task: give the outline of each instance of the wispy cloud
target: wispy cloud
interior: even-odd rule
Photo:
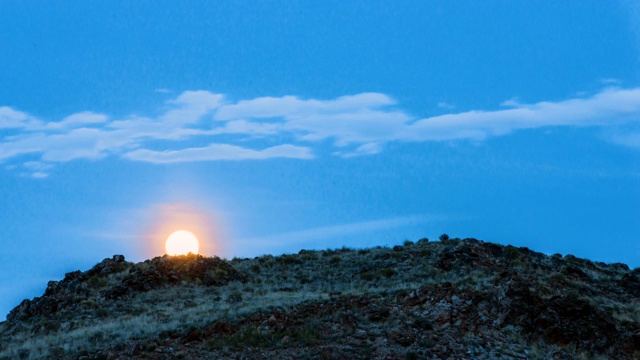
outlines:
[[[640,149],[640,132],[631,132],[622,134],[618,133],[607,137],[613,142],[627,147]]]
[[[457,140],[464,139],[481,140],[494,136],[502,136],[518,130],[563,126],[610,126],[640,120],[640,88],[627,90],[611,88],[603,91],[591,97],[585,98],[576,98],[558,102],[541,102],[533,104],[522,104],[512,101],[503,104],[513,108],[493,111],[472,111],[443,115],[419,120],[406,127],[407,133],[403,134],[404,140],[425,141]]]
[[[455,108],[455,106],[446,102],[440,102],[437,104],[438,108],[449,110],[451,110]]]
[[[350,235],[368,233],[385,229],[389,229],[401,227],[411,224],[422,224],[431,222],[447,220],[447,217],[440,215],[428,215],[422,214],[410,216],[391,218],[360,222],[334,225],[284,233],[263,237],[237,240],[237,242],[243,244],[269,244],[269,246],[278,246],[302,243],[320,239],[326,239],[334,237],[342,237]]]
[[[111,156],[152,163],[169,163],[203,161],[259,160],[277,158],[312,159],[319,145],[332,144],[334,155],[343,157],[364,156],[382,152],[386,143],[465,140],[480,141],[491,137],[502,136],[521,130],[554,127],[607,127],[613,129],[622,125],[638,125],[640,121],[640,88],[625,89],[612,87],[590,96],[577,97],[555,102],[521,103],[515,100],[506,101],[496,110],[474,110],[421,118],[402,110],[391,96],[378,93],[363,93],[326,100],[304,99],[295,96],[265,97],[232,101],[222,95],[204,91],[186,91],[165,103],[158,116],[150,117],[133,115],[119,118],[87,111],[73,114],[57,121],[45,121],[22,111],[5,106],[0,108],[0,162],[11,162],[10,166],[20,164],[35,177],[45,177],[55,163],[80,159],[97,160]],[[629,147],[638,147],[637,134],[607,138],[612,142]],[[444,103],[437,106],[442,110],[453,110]]]
[[[312,158],[309,148],[290,145],[280,145],[267,148],[259,151],[226,144],[212,144],[205,147],[181,149],[182,150],[155,151],[144,149],[140,149],[124,154],[125,157],[132,160],[154,163],[169,163],[203,161],[228,160],[240,160],[277,158],[288,158],[307,159]]]

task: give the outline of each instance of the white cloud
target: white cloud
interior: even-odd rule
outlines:
[[[405,112],[387,108],[395,102],[385,95],[369,93],[350,97],[342,97],[332,101],[304,100],[289,96],[280,98],[259,98],[221,107],[215,115],[216,120],[242,121],[246,123],[257,123],[264,119],[276,129],[276,124],[281,126],[281,131],[291,133],[300,141],[315,141],[333,138],[337,147],[352,144],[379,143],[394,141],[414,141],[481,140],[495,136],[502,136],[518,130],[558,126],[608,126],[637,120],[640,113],[640,89],[627,89],[609,88],[591,97],[570,99],[558,102],[542,102],[531,104],[523,104],[513,100],[504,101],[501,106],[510,108],[492,111],[475,110],[420,119],[415,119]]]
[[[33,119],[27,114],[10,108],[10,107],[2,106],[4,107],[0,107],[0,130],[5,129],[27,128],[31,128],[40,125],[40,122]]]
[[[300,140],[315,141],[333,138],[337,146],[344,146],[352,143],[375,142],[373,141],[400,139],[403,131],[411,117],[401,111],[386,111],[365,109],[356,112],[333,114],[311,114],[304,117],[292,119],[283,126],[288,130],[297,133]]]
[[[46,123],[45,128],[48,129],[60,129],[76,127],[80,126],[105,123],[108,119],[108,117],[104,115],[90,112],[83,112],[79,113],[73,114],[65,118],[59,122],[52,122]]]
[[[53,165],[47,163],[35,161],[30,161],[23,164],[24,168],[30,172],[25,175],[39,179],[45,178],[49,176],[49,172],[53,167]]]
[[[267,118],[282,117],[288,119],[297,119],[304,118],[311,115],[326,114],[341,114],[359,112],[365,109],[378,108],[384,106],[396,104],[393,100],[386,95],[378,93],[364,93],[350,96],[343,96],[333,100],[301,100],[293,96],[286,96],[278,98],[274,97],[263,97],[250,100],[243,100],[239,101],[235,104],[227,105],[220,108],[216,115],[216,119],[221,120],[229,120],[247,118]]]
[[[391,97],[378,93],[363,93],[326,100],[304,99],[293,96],[256,98],[231,102],[222,95],[203,91],[186,91],[165,103],[158,116],[132,115],[117,119],[88,111],[76,113],[57,121],[44,121],[24,112],[7,107],[0,107],[0,161],[7,162],[12,159],[18,163],[20,157],[28,158],[21,161],[23,168],[37,176],[45,176],[52,168],[34,169],[26,164],[31,161],[52,164],[80,159],[96,160],[111,156],[119,156],[130,160],[157,163],[232,160],[258,160],[276,158],[311,159],[317,146],[333,146],[333,155],[345,157],[362,156],[380,153],[387,142],[412,142],[466,140],[478,141],[497,136],[502,136],[521,130],[563,126],[576,127],[606,127],[610,130],[640,123],[640,89],[608,88],[590,97],[576,97],[562,101],[527,104],[512,99],[502,103],[497,110],[473,110],[423,118],[418,118],[400,109]],[[608,136],[610,142],[638,149],[638,134]],[[211,144],[206,146],[195,146],[194,141]],[[255,146],[257,140],[266,145]],[[440,109],[448,107],[439,103]]]
[[[157,118],[153,118],[133,116],[126,119],[113,121],[109,125],[110,128],[123,130],[122,135],[134,139],[144,138],[159,139],[171,139],[175,140],[184,139],[193,135],[203,134],[204,132],[195,128],[203,119],[207,115],[213,110],[220,106],[223,96],[219,94],[214,94],[204,91],[185,91],[175,99],[168,102],[168,110]]]
[[[376,154],[382,151],[382,146],[378,143],[367,143],[358,147],[353,151],[346,152],[338,151],[333,154],[347,158],[352,157],[371,155]]]
[[[302,141],[317,141],[334,137],[336,145],[343,146],[353,143],[358,143],[374,141],[392,135],[402,128],[412,117],[401,111],[390,110],[387,107],[396,103],[387,95],[376,93],[363,93],[351,96],[343,96],[333,100],[302,100],[292,96],[279,97],[263,97],[251,100],[244,100],[237,103],[221,107],[216,113],[215,118],[220,121],[242,121],[246,124],[255,124],[263,119],[268,124],[272,124],[272,129],[278,127],[283,131],[291,133]],[[277,121],[277,126],[272,121]]]
[[[204,91],[185,91],[174,100],[170,101],[170,104],[175,104],[177,107],[168,111],[157,119],[161,123],[172,125],[185,125],[198,123],[204,115],[208,114],[212,110],[218,107],[221,103],[223,96],[219,94],[214,94]]]
[[[401,137],[405,140],[424,141],[460,140],[465,139],[480,140],[493,136],[505,135],[518,130],[558,126],[610,126],[628,122],[640,120],[640,88],[626,90],[612,88],[603,91],[589,98],[583,98],[571,99],[559,102],[541,102],[533,104],[520,104],[516,102],[509,102],[510,109],[491,111],[472,111],[460,113],[443,115],[419,120],[406,128],[406,133]]]
[[[144,149],[140,149],[124,154],[124,157],[133,160],[154,163],[170,163],[224,160],[250,160],[277,158],[309,159],[313,157],[309,148],[285,144],[272,147],[261,150],[254,150],[232,145],[222,144],[212,144],[208,146],[196,148],[189,148],[178,150],[155,151]]]
[[[0,129],[17,128],[24,126],[23,122],[27,117],[27,115],[21,112],[12,109],[8,107],[0,107]]]
[[[263,135],[276,134],[282,130],[282,124],[265,123],[255,122],[251,122],[244,120],[233,120],[225,123],[225,125],[214,130],[210,133],[221,134],[225,133],[234,134],[242,134],[253,135],[251,134],[259,135]]]
[[[55,133],[51,134],[43,132],[38,132],[26,134],[15,137],[9,137],[9,141],[0,143],[0,160],[27,154],[39,153],[42,160],[50,162],[63,162],[78,159],[98,159],[107,156],[109,152],[117,149],[128,143],[128,139],[122,138],[115,132],[107,132],[99,129],[89,128],[78,128],[65,133]]]
[[[49,175],[49,173],[41,172],[38,171],[31,174],[31,177],[38,179],[43,179],[48,177]]]

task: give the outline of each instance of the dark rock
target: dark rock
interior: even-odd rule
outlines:
[[[116,286],[104,294],[108,298],[118,298],[124,296],[131,291],[144,292],[184,281],[192,282],[197,281],[207,286],[220,286],[232,281],[246,281],[247,277],[239,272],[226,262],[218,258],[209,258],[191,254],[182,256],[167,256],[159,257],[143,263],[146,266],[133,266],[122,281],[122,285]]]
[[[501,248],[481,243],[464,243],[458,248],[445,251],[435,266],[445,271],[459,270],[462,271],[468,268],[473,268],[492,267],[495,263],[495,253],[501,254],[502,252]]]
[[[65,276],[63,280],[63,282],[70,282],[76,280],[82,280],[86,279],[86,275],[82,272],[78,270],[76,271],[70,272],[65,274]]]
[[[610,266],[619,270],[625,271],[629,271],[630,269],[627,264],[617,262],[616,263],[610,264]]]
[[[388,318],[390,311],[387,307],[381,307],[377,305],[373,304],[366,308],[367,318],[372,321],[377,322],[379,322],[385,320]]]
[[[563,296],[557,296],[532,309],[537,313],[532,323],[536,328],[530,330],[541,334],[549,343],[564,344],[577,343],[581,348],[599,352],[603,351],[611,345],[612,340],[611,335],[616,333],[615,320],[608,314],[596,309],[588,302],[582,299]]]
[[[184,342],[188,343],[196,341],[202,341],[205,335],[203,331],[199,329],[196,329],[192,331],[185,337]]]
[[[624,274],[619,282],[619,285],[628,292],[636,296],[640,297],[640,277],[637,275],[632,273]]]
[[[570,265],[566,267],[561,271],[561,272],[567,276],[583,280],[587,280],[591,278],[584,271],[577,267]]]
[[[59,291],[61,287],[57,281],[49,281],[47,285],[47,287],[45,291],[44,296],[51,296]]]

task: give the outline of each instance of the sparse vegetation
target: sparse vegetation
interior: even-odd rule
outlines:
[[[444,233],[437,243],[423,239],[398,246],[353,250],[345,248],[322,251],[301,250],[298,254],[227,260],[197,256],[161,257],[133,265],[119,258],[107,259],[86,272],[71,272],[61,282],[50,282],[44,296],[22,304],[11,313],[8,321],[0,324],[0,359],[77,358],[83,356],[91,359],[106,358],[110,351],[124,358],[138,358],[151,353],[157,358],[178,358],[219,357],[272,358],[291,353],[301,358],[318,354],[328,358],[382,358],[393,353],[410,358],[450,357],[454,350],[473,358],[598,358],[633,358],[640,340],[623,331],[640,327],[640,272],[619,264],[594,263],[571,256],[546,256],[524,248],[486,243],[473,239],[451,239]]]

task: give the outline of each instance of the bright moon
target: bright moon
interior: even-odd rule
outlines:
[[[166,241],[166,253],[173,256],[178,255],[185,255],[189,253],[198,254],[199,248],[199,242],[196,236],[192,232],[185,230],[177,230],[168,237]]]

